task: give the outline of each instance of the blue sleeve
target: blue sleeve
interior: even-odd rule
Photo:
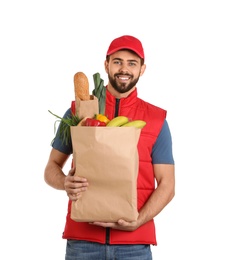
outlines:
[[[70,139],[68,143],[67,144],[63,142],[59,135],[60,127],[60,123],[55,137],[51,145],[53,148],[58,150],[59,151],[68,155],[72,154],[73,152],[71,138]],[[71,115],[71,109],[69,108],[65,113],[63,117],[64,118],[70,117]]]
[[[152,163],[155,164],[174,164],[174,160],[172,150],[172,140],[170,130],[167,121],[165,120],[159,135],[157,138],[156,142],[153,147],[152,152]]]

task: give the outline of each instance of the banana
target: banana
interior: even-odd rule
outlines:
[[[135,120],[128,122],[120,126],[125,127],[130,127],[143,128],[146,124],[146,122],[142,120]]]
[[[123,125],[127,123],[128,123],[129,119],[127,117],[123,116],[118,116],[114,118],[109,121],[106,126],[109,127],[118,127]]]

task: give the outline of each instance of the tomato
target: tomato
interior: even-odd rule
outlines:
[[[85,126],[106,126],[106,123],[104,122],[102,122],[99,120],[91,118],[86,118],[85,122]]]

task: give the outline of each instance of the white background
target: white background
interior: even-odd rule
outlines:
[[[153,258],[157,260],[176,259],[182,260],[207,259],[231,260],[230,245],[230,195],[230,162],[231,128],[230,124],[231,50],[231,9],[228,0],[201,0],[187,1],[183,0],[139,1],[134,0],[98,1],[57,0],[53,1],[13,0],[0,2],[0,21],[1,35],[0,46],[1,126],[0,130],[1,144],[1,201],[0,230],[1,244],[0,259],[64,260],[66,241],[61,238],[66,216],[67,198],[64,192],[53,189],[44,182],[43,174],[50,150],[50,143],[54,135],[54,128],[55,117],[48,113],[48,109],[61,116],[69,106],[74,97],[73,77],[76,72],[83,71],[88,77],[93,90],[92,74],[99,72],[107,84],[107,79],[103,65],[107,48],[113,38],[126,34],[134,35],[142,41],[145,50],[147,69],[137,85],[140,97],[169,111],[167,118],[172,132],[174,155],[176,166],[176,197],[156,218],[158,247],[152,247]]]

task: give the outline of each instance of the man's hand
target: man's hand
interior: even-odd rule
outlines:
[[[119,221],[114,223],[108,222],[92,222],[88,224],[90,224],[99,226],[107,228],[105,227],[111,227],[109,228],[116,229],[126,231],[132,231],[136,230],[139,226],[138,221],[128,222],[122,219],[119,219],[121,220],[117,220]]]
[[[64,186],[68,196],[70,200],[75,201],[79,199],[82,195],[82,192],[86,191],[89,184],[88,183],[86,178],[80,177],[76,175],[74,175],[75,173],[75,168],[72,168],[69,172],[65,179]]]

